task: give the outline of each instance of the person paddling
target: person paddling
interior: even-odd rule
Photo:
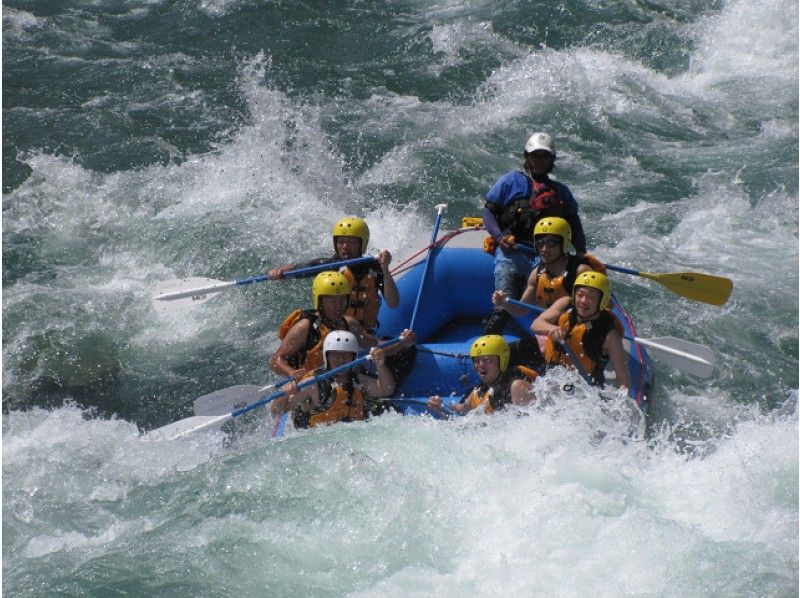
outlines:
[[[534,227],[541,218],[556,216],[566,219],[571,228],[573,245],[579,253],[586,253],[586,239],[578,212],[578,205],[567,186],[550,178],[556,159],[555,145],[551,136],[543,132],[537,132],[530,136],[525,145],[523,156],[525,172],[515,171],[504,174],[498,179],[486,194],[483,215],[484,226],[491,237],[485,249],[495,256],[495,290],[504,291],[512,298],[518,299],[532,270],[532,259],[530,255],[516,249],[517,242],[531,243]],[[500,334],[508,319],[508,312],[496,306],[485,326],[485,334]]]
[[[392,310],[400,304],[400,297],[396,284],[389,270],[392,257],[389,251],[381,250],[377,257],[377,263],[370,262],[354,266],[344,267],[337,270],[347,277],[351,287],[351,295],[346,314],[355,318],[370,332],[374,332],[378,323],[377,317],[382,303],[381,295]],[[368,225],[363,219],[355,217],[345,217],[336,222],[331,230],[335,254],[331,257],[319,258],[306,263],[290,264],[271,269],[268,273],[270,280],[281,279],[286,271],[362,257],[366,250],[370,235]]]
[[[351,289],[349,281],[342,272],[326,271],[317,275],[312,284],[313,310],[294,310],[283,322],[279,330],[280,345],[270,359],[270,368],[276,373],[284,377],[288,376],[298,380],[322,366],[324,361],[322,348],[326,336],[333,330],[345,330],[353,333],[361,347],[370,348],[378,344],[378,339],[367,331],[355,318],[346,314]],[[415,340],[413,332],[403,331],[404,340],[391,347],[386,354],[393,353],[414,344]]]
[[[272,415],[279,419],[286,411],[292,411],[293,424],[297,428],[305,428],[342,422],[365,420],[375,402],[370,400],[391,396],[395,389],[395,380],[386,364],[384,350],[374,347],[370,351],[371,360],[376,367],[377,377],[373,378],[360,369],[346,370],[328,380],[324,380],[298,391],[296,381],[291,382],[284,386],[287,395],[273,402],[271,406]],[[342,366],[356,359],[359,349],[358,341],[352,332],[336,330],[329,333],[324,340],[322,350],[323,368],[329,370]]]
[[[537,376],[536,372],[523,366],[509,367],[511,351],[510,346],[501,335],[486,335],[478,338],[471,346],[470,355],[474,367],[481,383],[464,396],[460,403],[451,404],[450,408],[458,414],[463,415],[475,409],[484,408],[486,413],[490,414],[510,404],[519,405],[526,405],[535,399],[532,389],[532,382]],[[426,404],[434,412],[443,413],[443,403],[440,396],[431,396]]]
[[[601,388],[605,382],[604,373],[605,365],[610,361],[615,372],[617,386],[626,389],[630,386],[630,377],[627,365],[627,355],[621,343],[625,328],[610,310],[612,292],[610,280],[601,272],[588,271],[578,275],[573,286],[573,296],[559,299],[535,319],[531,326],[534,333],[547,336],[544,353],[544,358],[549,365],[575,366],[561,343],[566,343],[579,362],[578,366]]]
[[[571,227],[565,219],[557,217],[545,217],[538,222],[533,230],[534,245],[540,257],[540,263],[532,270],[520,301],[546,308],[551,306],[557,299],[571,296],[574,282],[579,274],[591,270],[598,271],[605,274],[606,268],[599,260],[590,254],[571,254],[567,252],[571,242]],[[493,293],[492,300],[494,305],[507,311],[513,315],[522,316],[526,313],[525,308],[508,303],[509,295],[506,291],[498,290]]]
[[[571,295],[574,282],[578,275],[586,271],[595,270],[605,273],[605,266],[591,254],[573,254],[567,253],[571,243],[571,227],[565,219],[558,217],[545,217],[538,221],[533,231],[534,245],[540,257],[540,263],[533,270],[528,279],[527,284],[520,301],[546,308],[551,306],[556,300]],[[530,338],[523,337],[520,342],[520,351],[526,363],[537,369],[541,369],[544,363],[543,355],[544,337]],[[502,309],[515,316],[525,316],[527,309],[508,302],[509,296],[507,291],[497,290],[492,294],[492,302],[496,308]]]

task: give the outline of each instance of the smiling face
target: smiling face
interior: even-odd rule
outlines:
[[[362,253],[361,245],[363,240],[356,236],[337,236],[334,240],[335,249],[338,257],[342,259],[347,259],[361,257]]]
[[[599,304],[602,297],[601,291],[597,289],[588,287],[576,287],[574,291],[574,303],[578,316],[583,319],[588,319],[598,314],[599,310]]]
[[[490,384],[499,378],[501,374],[500,365],[500,358],[496,355],[485,355],[472,358],[473,366],[480,379],[481,383]]]

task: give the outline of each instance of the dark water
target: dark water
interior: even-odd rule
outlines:
[[[6,592],[17,595],[137,593],[227,595],[368,593],[580,595],[603,584],[609,594],[795,595],[797,589],[798,185],[798,66],[797,3],[775,0],[751,2],[255,2],[224,0],[213,2],[5,2],[3,9],[3,549]],[[592,251],[608,262],[656,272],[695,270],[731,277],[735,293],[723,309],[684,301],[651,282],[619,275],[613,282],[643,336],[676,336],[714,347],[719,362],[715,378],[702,382],[661,366],[652,448],[591,445],[592,420],[567,408],[473,429],[400,418],[269,443],[260,433],[227,452],[207,438],[169,447],[142,444],[137,433],[190,415],[192,399],[219,388],[270,381],[266,365],[282,316],[306,300],[307,286],[297,281],[231,291],[193,309],[157,314],[149,300],[160,283],[187,276],[232,279],[262,272],[274,264],[328,253],[331,222],[348,213],[366,217],[372,232],[371,248],[388,247],[397,256],[416,248],[410,240],[430,230],[436,203],[448,202],[447,227],[480,210],[482,195],[500,173],[518,167],[524,138],[538,128],[553,132],[558,146],[557,176],[571,186],[580,206]]]

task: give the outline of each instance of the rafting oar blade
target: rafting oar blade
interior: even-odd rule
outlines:
[[[724,305],[729,298],[733,288],[733,282],[727,278],[703,273],[691,272],[680,272],[660,274],[640,271],[611,264],[604,264],[608,270],[624,273],[652,280],[678,295],[691,300],[718,306]],[[521,243],[517,243],[516,248],[532,256],[536,255],[535,247]]]
[[[270,389],[261,386],[253,385],[236,385],[207,394],[200,397],[194,401],[194,413],[198,416],[221,415],[234,411],[258,400]]]
[[[430,264],[435,253],[435,244],[443,214],[447,207],[447,204],[439,204],[436,206],[437,214],[432,232],[431,240],[425,261],[412,314],[410,322],[408,326],[409,330],[413,330],[421,300]]]
[[[285,395],[285,391],[281,390],[250,404],[234,410],[230,413],[216,416],[192,416],[153,430],[145,434],[143,438],[149,440],[157,440],[166,439],[173,440],[203,430],[218,427],[233,418],[261,407]],[[360,365],[371,359],[370,355],[365,355],[341,366],[334,368],[297,384],[298,390],[335,376],[340,373]],[[399,337],[382,343],[377,347],[384,348],[395,344],[404,339]]]
[[[263,282],[271,280],[267,274],[262,274],[232,281],[222,281],[206,278],[193,277],[162,284],[158,293],[153,299],[153,305],[158,311],[162,312],[184,307],[189,307],[204,302],[224,290],[240,286]],[[357,265],[377,260],[373,255],[315,265],[284,272],[282,278],[289,278],[307,276],[327,270],[335,270],[341,267]]]
[[[210,416],[192,416],[167,425],[149,432],[141,438],[151,440],[173,440],[193,433],[202,430],[219,427],[234,417],[232,413],[222,414],[224,415]]]
[[[258,400],[268,392],[276,389],[291,381],[294,378],[288,377],[264,386],[248,385],[236,385],[204,395],[194,401],[194,415],[219,415],[236,410]]]
[[[681,339],[670,337],[662,337],[651,339],[645,339],[637,337],[633,340],[639,344],[646,346],[651,357],[665,364],[673,367],[681,371],[707,380],[713,375],[716,359],[713,350],[706,346]],[[628,336],[626,340],[632,340]]]
[[[713,275],[691,272],[685,272],[662,274],[656,274],[645,272],[640,272],[642,277],[655,281],[675,293],[688,299],[717,306],[721,306],[725,304],[730,296],[734,285],[730,279]]]
[[[733,289],[733,282],[727,278],[703,273],[691,272],[680,272],[659,274],[640,271],[610,264],[605,264],[606,268],[613,271],[625,273],[655,281],[674,293],[687,299],[717,306],[725,305]]]
[[[157,311],[162,312],[191,307],[203,303],[225,289],[235,286],[235,282],[227,282],[209,278],[191,277],[163,283],[156,289],[157,295],[152,299],[153,306]]]

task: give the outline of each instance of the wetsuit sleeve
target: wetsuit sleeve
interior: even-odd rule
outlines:
[[[494,213],[487,205],[483,210],[483,222],[485,230],[494,238],[495,242],[499,242],[503,235]]]

